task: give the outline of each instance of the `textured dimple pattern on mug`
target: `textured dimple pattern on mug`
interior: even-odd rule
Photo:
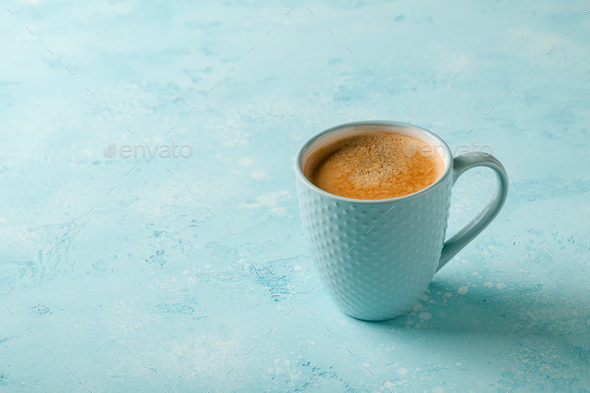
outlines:
[[[450,176],[428,192],[403,201],[373,204],[343,202],[325,196],[303,184],[301,180],[297,181],[299,206],[306,235],[315,266],[327,291],[336,305],[347,315],[364,320],[383,320],[402,315],[414,307],[428,287],[436,270],[444,240],[450,203]]]

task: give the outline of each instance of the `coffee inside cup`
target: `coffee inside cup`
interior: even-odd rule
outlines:
[[[303,167],[304,174],[309,181],[319,188],[332,194],[354,199],[369,200],[386,199],[404,196],[420,191],[435,182],[444,172],[445,166],[439,152],[432,146],[425,142],[410,136],[395,133],[379,131],[368,131],[361,134],[347,136],[329,142],[321,146],[311,153]]]

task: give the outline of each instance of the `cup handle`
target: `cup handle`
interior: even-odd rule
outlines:
[[[495,157],[486,154],[485,156],[469,157],[458,157],[453,159],[452,180],[453,186],[459,177],[466,171],[472,168],[481,166],[490,168],[495,171],[497,179],[497,185],[495,193],[488,204],[479,213],[475,218],[448,240],[444,244],[438,266],[436,271],[438,272],[447,262],[476,237],[487,227],[500,211],[504,204],[508,193],[508,178],[505,170],[503,166]]]

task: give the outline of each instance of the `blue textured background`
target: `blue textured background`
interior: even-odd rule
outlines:
[[[468,1],[318,2],[176,2],[103,1],[87,2],[30,0],[22,3],[6,2],[0,10],[0,339],[0,391],[78,392],[167,391],[431,392],[590,392],[590,328],[589,221],[590,19],[588,2]],[[319,131],[344,122],[371,119],[399,120],[427,126],[453,147],[465,143],[489,144],[507,169],[512,183],[506,207],[493,224],[436,276],[421,304],[410,314],[386,323],[367,323],[348,318],[334,308],[317,279],[304,239],[296,201],[292,159],[302,142]],[[479,170],[464,175],[454,189],[449,234],[464,225],[484,204],[494,186],[492,173]],[[101,150],[110,143],[161,145],[173,141],[194,146],[191,158],[105,158]]]

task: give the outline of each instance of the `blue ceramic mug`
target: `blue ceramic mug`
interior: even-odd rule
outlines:
[[[430,284],[435,273],[494,220],[504,204],[508,189],[508,177],[502,165],[494,156],[481,153],[477,156],[453,158],[448,145],[439,137],[425,129],[405,123],[389,121],[369,121],[341,125],[322,132],[309,139],[299,150],[295,159],[299,208],[306,236],[317,271],[329,295],[340,310],[351,317],[371,321],[392,319],[408,312],[418,303]],[[377,200],[360,200],[333,195],[313,185],[304,175],[304,166],[311,153],[326,144],[341,138],[373,131],[388,132],[410,136],[436,147],[444,162],[444,172],[433,184],[415,193],[396,198]],[[445,242],[452,187],[460,175],[471,168],[479,166],[491,168],[497,174],[497,186],[490,202],[471,222]]]

